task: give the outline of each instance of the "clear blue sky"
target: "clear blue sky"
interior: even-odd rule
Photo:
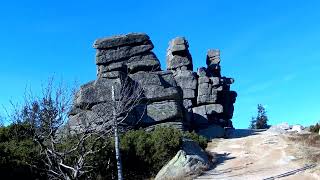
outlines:
[[[177,36],[185,36],[189,41],[191,53],[193,57],[195,69],[201,66],[205,66],[205,56],[208,48],[221,48],[222,68],[223,75],[234,77],[236,81],[232,88],[238,92],[233,121],[236,128],[246,128],[252,115],[256,114],[256,107],[259,102],[266,106],[271,124],[286,121],[293,124],[309,125],[320,120],[320,74],[320,1],[315,0],[301,1],[290,0],[238,1],[219,0],[195,1],[182,0],[158,1],[120,1],[109,2],[105,0],[90,0],[18,1],[1,1],[0,10],[0,84],[0,104],[7,107],[9,100],[20,101],[27,85],[32,87],[33,91],[39,92],[41,85],[51,75],[61,78],[70,83],[76,80],[81,84],[95,79],[96,69],[94,62],[95,50],[91,47],[95,38],[130,32],[145,32],[149,34],[155,46],[154,50],[165,69],[165,55],[168,41]]]

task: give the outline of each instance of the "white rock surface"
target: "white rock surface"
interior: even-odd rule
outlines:
[[[293,125],[291,130],[289,131],[294,131],[299,133],[303,131],[304,127],[300,125]]]

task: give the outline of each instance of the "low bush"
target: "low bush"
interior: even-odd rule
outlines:
[[[120,139],[121,155],[123,166],[123,175],[125,179],[145,179],[154,177],[159,170],[169,161],[170,161],[181,148],[183,138],[189,138],[199,143],[202,148],[206,148],[207,141],[204,137],[200,136],[195,133],[183,132],[173,128],[163,127],[157,127],[154,131],[146,132],[143,130],[133,130],[121,135]],[[33,166],[43,167],[41,163],[43,159],[40,154],[40,148],[33,140],[31,135],[27,132],[28,127],[24,124],[17,124],[0,128],[0,173],[3,177],[17,179],[42,179],[44,174],[37,171]],[[94,171],[84,176],[83,179],[116,179],[117,170],[116,163],[113,138],[107,138],[108,145],[97,154],[90,156],[86,163],[91,166],[95,167]],[[76,143],[74,138],[70,137],[60,142],[60,148],[66,149]],[[68,159],[70,162],[74,161],[77,155],[73,154]]]
[[[310,126],[310,132],[319,133],[320,125],[320,124],[316,123],[318,124]]]
[[[6,179],[45,179],[43,174],[32,166],[31,165],[39,166],[40,168],[41,160],[40,162],[41,157],[39,153],[39,149],[37,145],[33,141],[32,136],[27,132],[28,126],[25,124],[13,124],[7,127],[0,127],[0,170],[1,178]]]
[[[142,130],[134,131],[130,131],[125,134],[121,137],[121,148],[123,160],[123,167],[126,180],[135,177],[134,179],[140,179],[149,178],[155,176],[158,171],[169,161],[170,161],[181,148],[182,144],[182,138],[189,138],[197,142],[201,147],[205,149],[207,145],[207,139],[194,133],[184,132],[184,133],[178,130],[173,128],[163,127],[157,127],[154,131],[146,132]]]

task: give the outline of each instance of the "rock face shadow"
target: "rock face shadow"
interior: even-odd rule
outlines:
[[[224,163],[229,160],[234,159],[236,158],[233,156],[231,156],[231,153],[212,153],[211,156],[212,156],[212,160],[213,164],[209,171],[206,172],[201,175],[210,175],[217,174],[216,170],[214,169],[218,166]],[[221,173],[220,171],[219,173]],[[199,180],[199,177],[198,178]]]
[[[230,130],[227,131],[229,131],[227,137],[228,138],[232,139],[236,138],[240,138],[256,135],[260,133],[261,132],[266,131],[263,129],[264,130],[260,130],[244,129],[234,129]]]

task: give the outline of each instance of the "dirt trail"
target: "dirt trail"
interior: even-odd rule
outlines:
[[[234,138],[226,139],[214,139],[207,149],[209,151],[217,154],[217,166],[211,170],[206,172],[201,176],[195,179],[211,179],[234,180],[256,180],[268,178],[304,167],[306,163],[303,159],[294,156],[295,144],[286,141],[283,137],[283,135],[279,135],[268,132],[255,132],[248,130],[236,130]],[[320,180],[319,166],[280,179],[293,180]]]

